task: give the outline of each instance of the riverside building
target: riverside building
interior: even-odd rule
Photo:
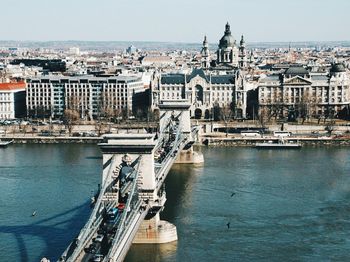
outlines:
[[[289,68],[283,73],[268,76],[259,80],[258,87],[258,92],[259,114],[266,114],[270,116],[274,115],[278,118],[290,116],[291,113],[297,116],[320,117],[327,117],[340,116],[344,110],[349,110],[350,102],[350,85],[349,72],[345,69],[344,65],[339,63],[332,65],[328,73],[311,73],[302,66]]]
[[[100,77],[60,77],[51,76],[45,77],[27,79],[27,96],[26,100],[28,116],[33,117],[54,117],[52,118],[62,117],[66,109],[76,110],[82,119],[88,118],[91,119],[108,115],[110,116],[119,114],[122,112],[128,115],[133,109],[133,99],[134,95],[144,91],[144,86],[141,78],[134,76]]]
[[[223,75],[219,75],[209,72],[205,73],[203,69],[195,69],[189,74],[162,74],[152,81],[151,87],[152,89],[152,103],[154,107],[158,107],[160,100],[175,100],[186,99],[191,102],[190,114],[192,117],[208,119],[212,117],[214,105],[223,108],[234,108],[234,113],[236,118],[245,118],[246,112],[246,92],[244,86],[245,80],[239,72],[233,72],[233,74]]]
[[[25,82],[12,82],[10,83],[0,83],[0,119],[11,119],[23,117],[25,116]]]

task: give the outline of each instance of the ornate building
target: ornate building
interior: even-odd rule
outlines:
[[[207,39],[206,35],[204,38],[202,50],[201,49],[202,60],[201,64],[202,68],[208,69],[210,66],[210,54]]]
[[[211,72],[206,73],[201,69],[194,69],[191,74],[167,74],[159,75],[151,82],[152,94],[152,104],[154,107],[158,107],[160,100],[169,100],[186,99],[190,101],[192,105],[190,111],[192,117],[208,119],[212,117],[214,105],[230,110],[235,118],[246,118],[246,93],[244,84],[245,82],[243,76],[237,71],[230,75],[218,75]]]
[[[245,44],[244,37],[242,34],[239,48],[239,68],[241,68],[243,69],[247,67],[246,47]]]
[[[246,85],[244,71],[240,70],[246,65],[245,46],[243,36],[239,50],[231,33],[230,26],[227,22],[224,35],[220,40],[217,52],[217,59],[211,67],[210,53],[207,38],[205,35],[201,52],[201,68],[194,68],[190,74],[155,74],[151,82],[152,98],[152,107],[157,108],[159,104],[160,100],[165,100],[188,99],[192,104],[190,111],[192,117],[209,119],[213,117],[214,107],[218,106],[226,111],[230,111],[230,116],[236,118],[246,118]]]
[[[290,117],[290,114],[295,114],[296,117],[330,117],[339,116],[343,110],[349,110],[350,102],[350,79],[347,71],[342,64],[333,64],[328,74],[313,74],[303,67],[291,67],[281,74],[268,76],[260,80],[258,86],[258,91],[259,113],[277,117]]]
[[[234,67],[238,67],[239,54],[239,50],[236,45],[236,42],[233,36],[232,36],[229,23],[227,23],[225,27],[225,29],[224,36],[220,39],[219,44],[219,46],[217,52],[217,65],[221,65]]]

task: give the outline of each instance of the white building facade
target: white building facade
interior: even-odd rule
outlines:
[[[119,112],[126,111],[128,115],[133,109],[133,95],[144,91],[144,86],[141,78],[134,76],[119,76],[115,77],[46,77],[27,79],[27,100],[26,100],[28,115],[34,117],[43,114],[46,116],[57,117],[63,116],[65,109],[73,109],[80,113],[81,118],[95,118],[101,115],[112,114]]]
[[[15,83],[0,83],[0,120],[8,119],[12,119],[22,117],[24,117],[25,107],[25,82],[17,82]]]
[[[276,115],[276,117],[286,117],[291,112],[295,111],[297,116],[305,115],[309,117],[333,117],[340,116],[343,110],[349,110],[350,102],[350,81],[349,74],[342,64],[333,64],[328,74],[313,74],[302,67],[293,67],[288,69],[282,74],[268,76],[259,80],[258,89],[258,94],[259,112],[269,115]]]

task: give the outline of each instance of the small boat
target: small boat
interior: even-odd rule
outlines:
[[[6,141],[1,141],[0,139],[0,147],[6,147],[14,142],[12,141],[14,140]]]
[[[288,140],[283,140],[285,139],[281,138],[277,141],[268,140],[267,142],[257,143],[255,145],[256,148],[267,149],[299,149],[303,146],[301,144],[297,142],[293,142]]]

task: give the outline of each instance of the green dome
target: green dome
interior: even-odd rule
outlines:
[[[330,71],[334,73],[344,72],[346,71],[345,66],[341,63],[334,63],[336,64],[332,64],[331,69]]]
[[[232,47],[235,45],[235,40],[231,34],[230,27],[231,26],[227,23],[225,28],[225,32],[223,37],[220,40],[219,44],[219,48],[223,48]]]

